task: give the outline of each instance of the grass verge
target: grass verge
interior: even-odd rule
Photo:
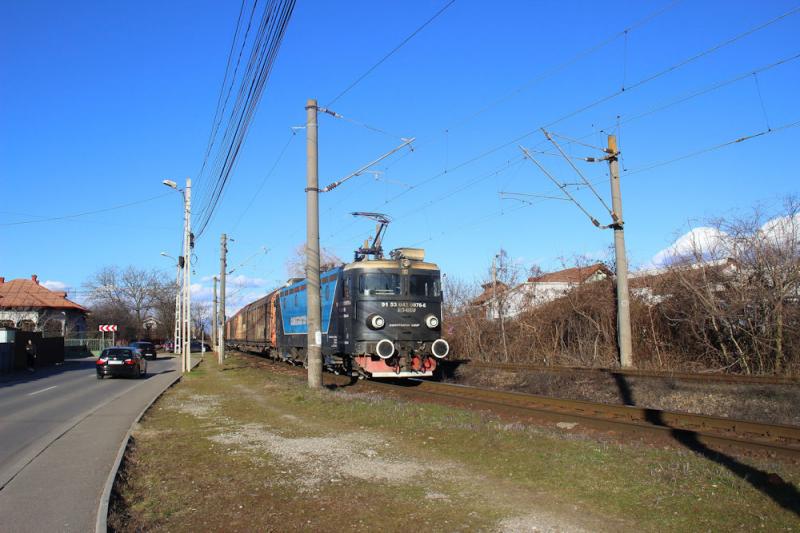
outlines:
[[[800,528],[796,512],[781,506],[771,497],[723,466],[688,452],[613,444],[558,431],[505,422],[490,415],[436,405],[403,402],[344,389],[313,391],[284,367],[233,354],[221,368],[210,359],[161,398],[136,427],[112,497],[109,525],[113,530],[246,530],[405,531],[412,527],[433,531],[499,530],[518,531],[542,530],[577,531],[793,530]],[[800,479],[799,466],[752,460],[750,466],[766,472],[778,472],[790,490]]]

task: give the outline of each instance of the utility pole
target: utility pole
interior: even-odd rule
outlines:
[[[617,140],[615,135],[608,135],[608,149],[607,147],[610,174],[612,201],[612,210],[616,263],[616,276],[618,339],[620,362],[621,367],[633,367],[628,278],[628,268],[624,236],[624,227],[618,163],[618,153]]]
[[[500,254],[496,254],[493,259],[492,266],[493,294],[494,303],[497,307],[498,314],[501,326],[501,331],[504,355],[504,362],[508,362],[508,355],[506,337],[504,325],[504,319],[501,305],[499,305],[497,298],[497,281],[496,262]]]
[[[305,107],[307,114],[306,130],[307,134],[307,185],[305,189],[307,204],[306,274],[307,292],[307,347],[308,387],[313,388],[322,388],[322,382],[320,283],[319,207],[318,168],[318,126],[317,117],[318,107],[316,99],[309,99]]]
[[[193,241],[191,230],[191,179],[187,177],[184,195],[185,206],[184,243],[184,276],[183,291],[184,301],[183,314],[184,318],[182,368],[182,372],[189,372],[191,368],[191,298],[190,290],[191,286],[191,258]]]
[[[227,249],[227,237],[224,233],[221,235],[220,248],[220,297],[219,314],[217,320],[219,327],[217,339],[218,341],[218,364],[222,366],[225,356],[225,331],[226,305],[225,301],[226,291],[226,275],[227,263],[226,259]]]
[[[217,344],[217,331],[218,327],[217,314],[217,283],[218,279],[215,275],[213,278],[213,307],[211,323],[211,342],[212,346],[216,348]]]
[[[180,333],[182,321],[181,312],[181,296],[182,292],[181,277],[181,266],[180,259],[176,261],[176,283],[175,290],[176,288],[175,307],[175,317],[174,340],[173,353],[177,355],[180,349],[180,344],[181,337]]]

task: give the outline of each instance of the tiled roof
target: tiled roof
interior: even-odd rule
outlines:
[[[495,291],[495,284],[490,282],[480,286],[485,290],[473,300],[471,302],[472,305],[482,305],[491,300],[496,296],[508,290],[508,286],[501,282],[497,282]]]
[[[541,282],[552,282],[581,283],[587,281],[590,277],[599,272],[603,272],[608,276],[612,275],[610,271],[606,266],[601,263],[597,263],[586,267],[575,267],[534,277],[529,278],[528,282],[534,283]]]
[[[17,279],[6,282],[0,277],[0,308],[41,308],[72,309],[87,312],[85,308],[67,299],[64,291],[52,291],[38,284],[38,280],[35,275],[30,279]]]

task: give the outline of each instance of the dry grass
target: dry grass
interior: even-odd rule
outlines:
[[[296,376],[248,358],[233,356],[221,370],[212,362],[180,383],[155,404],[136,431],[116,486],[109,524],[116,530],[337,531],[464,531],[741,530],[798,528],[797,517],[722,466],[689,453],[611,444],[572,436],[571,430],[545,429],[504,422],[492,416],[440,406],[392,401],[373,394],[349,394],[346,390],[310,392]],[[796,483],[800,476],[797,466],[757,463],[757,468],[779,472],[787,481]]]

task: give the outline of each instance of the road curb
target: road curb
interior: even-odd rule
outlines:
[[[161,398],[164,393],[180,381],[184,376],[179,374],[176,378],[166,384],[162,390],[150,401],[145,406],[132,422],[118,450],[113,466],[105,483],[98,507],[97,512],[96,525],[95,529],[96,533],[104,533],[108,531],[107,522],[110,497],[117,474],[120,467],[129,443],[135,425],[139,422],[141,418],[157,400]],[[191,366],[195,368],[202,362],[202,357]]]

